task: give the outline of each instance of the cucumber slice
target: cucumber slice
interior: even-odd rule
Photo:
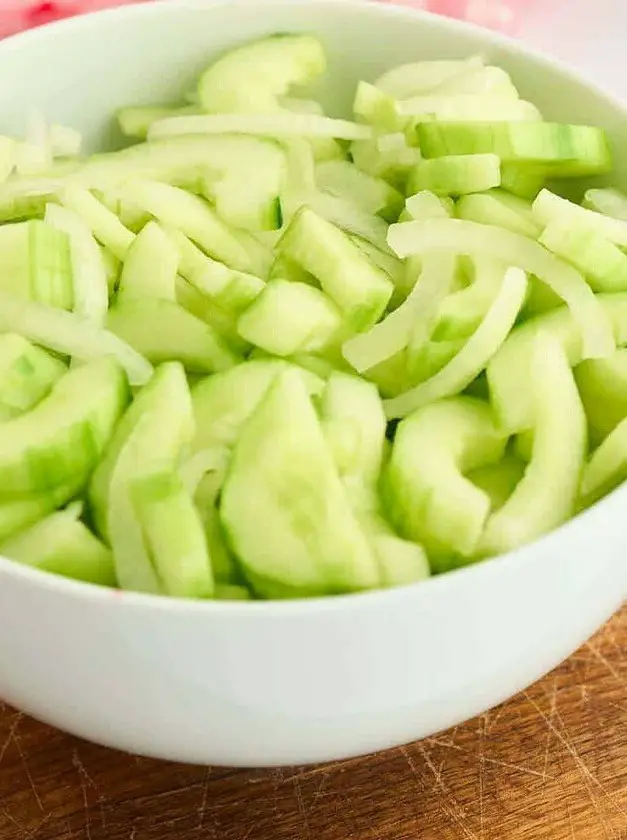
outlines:
[[[207,598],[213,596],[214,584],[211,565],[202,522],[191,498],[177,474],[166,472],[142,477],[130,482],[130,493],[134,509],[143,534],[147,550],[166,594],[176,597],[189,598]]]
[[[407,121],[401,114],[398,102],[391,96],[375,86],[361,80],[358,84],[353,104],[353,112],[360,121],[375,127],[379,133],[402,131]]]
[[[146,548],[141,527],[134,512],[131,495],[132,483],[143,477],[175,470],[194,433],[194,421],[190,395],[183,368],[178,363],[169,363],[160,367],[146,388],[139,392],[117,429],[104,458],[93,477],[90,487],[90,499],[96,522],[101,533],[108,537],[114,553],[118,580],[121,588],[142,592],[157,593],[163,591],[163,584]]]
[[[393,255],[387,251],[382,250],[371,243],[358,236],[350,235],[351,241],[380,269],[390,277],[395,286],[400,286],[403,282],[405,271],[404,263]]]
[[[31,411],[3,424],[0,445],[0,494],[7,499],[49,493],[62,486],[71,486],[75,492],[81,489],[101,456],[129,399],[126,379],[120,367],[110,360],[98,360],[72,370],[59,379],[48,395]]]
[[[592,210],[607,216],[627,222],[627,197],[618,190],[612,189],[591,189],[586,191],[583,202],[584,208]]]
[[[389,244],[399,257],[422,253],[427,250],[443,249],[474,257],[487,256],[535,275],[554,291],[566,302],[581,326],[584,334],[584,354],[586,358],[603,357],[612,353],[615,346],[608,319],[591,290],[580,273],[566,263],[555,257],[537,242],[504,229],[460,220],[429,220],[425,222],[412,222],[390,226],[388,237]]]
[[[358,236],[381,250],[388,252],[387,238],[388,224],[381,218],[364,212],[354,204],[343,199],[324,193],[315,193],[307,199],[307,206],[325,220],[338,227],[349,235]]]
[[[539,239],[540,243],[558,256],[568,261],[587,277],[590,287],[596,292],[618,292],[627,290],[627,256],[616,246],[606,239],[592,231],[583,224],[560,220],[552,222],[547,226]]]
[[[389,315],[366,332],[361,333],[345,342],[342,349],[344,357],[359,373],[368,370],[399,353],[411,344],[411,353],[418,353],[419,345],[429,339],[438,311],[451,285],[455,271],[455,257],[449,254],[438,253],[425,255],[422,272],[412,291],[403,303]]]
[[[135,237],[106,206],[87,190],[79,187],[66,187],[60,195],[61,203],[80,217],[89,228],[94,236],[101,244],[109,249],[118,259],[123,260]]]
[[[214,596],[214,600],[235,601],[243,601],[252,600],[253,596],[249,589],[245,586],[235,584],[223,583],[219,583],[215,585]]]
[[[533,318],[515,329],[489,364],[487,372],[492,402],[502,427],[510,433],[525,431],[533,426],[533,397],[530,387],[530,367],[535,339],[539,333],[548,333],[559,342],[573,367],[579,364],[583,359],[582,330],[566,307],[560,308]],[[627,293],[618,293],[609,295],[598,295],[598,302],[612,325],[618,346],[627,344]]]
[[[286,593],[303,596],[361,590],[376,586],[379,578],[376,560],[352,511],[339,476],[325,442],[320,425],[301,377],[293,370],[280,374],[242,430],[234,450],[230,468],[222,492],[220,512],[227,533],[248,577],[259,594],[272,597]]]
[[[474,71],[485,69],[482,59],[478,57],[473,57],[463,60],[448,60],[424,61],[401,65],[386,72],[376,80],[375,85],[382,90],[400,99],[406,99],[411,96],[431,92],[452,81],[456,81]]]
[[[0,503],[0,541],[3,542],[16,535],[38,522],[51,513],[58,507],[68,502],[75,494],[75,488],[71,486],[56,488],[54,492],[19,500]]]
[[[223,309],[220,305],[188,283],[181,277],[177,277],[176,286],[176,296],[178,305],[195,317],[209,326],[228,347],[233,353],[244,356],[250,350],[250,345],[242,339],[237,332],[237,317]]]
[[[107,328],[155,365],[167,361],[181,361],[188,370],[203,373],[211,373],[232,367],[240,360],[212,327],[192,315],[176,303],[169,300],[148,297],[141,299],[125,299],[110,310],[107,319]]]
[[[410,173],[407,184],[408,191],[413,193],[423,190],[429,190],[437,195],[448,196],[457,196],[483,192],[499,186],[501,182],[500,159],[494,154],[453,155],[430,160],[422,160]]]
[[[617,219],[586,209],[556,195],[548,190],[542,190],[533,204],[533,212],[539,223],[544,227],[555,221],[587,228],[589,232],[602,237],[622,248],[627,248],[627,222]]]
[[[534,200],[544,187],[547,179],[547,173],[544,169],[513,164],[502,163],[501,168],[501,188],[509,193],[527,200]]]
[[[346,156],[343,146],[337,141],[329,137],[311,137],[305,142],[313,154],[315,161],[344,160]],[[318,101],[314,100],[290,97],[280,97],[279,102],[283,109],[293,113],[324,116],[324,109]]]
[[[17,536],[2,544],[0,551],[3,555],[23,564],[72,579],[110,587],[116,586],[115,566],[111,551],[100,542],[78,518],[81,509],[72,506],[64,510],[54,513]]]
[[[397,189],[404,191],[407,174],[421,159],[419,148],[410,146],[404,133],[400,132],[385,134],[371,140],[353,142],[350,147],[350,153],[355,166],[374,177],[381,178],[389,182]]]
[[[492,511],[496,511],[503,507],[508,500],[525,474],[526,462],[512,455],[506,455],[498,463],[479,468],[468,473],[467,478],[489,496]]]
[[[289,363],[278,359],[265,359],[245,362],[226,372],[205,379],[194,388],[192,393],[197,432],[193,447],[194,451],[224,451],[233,447],[246,420],[255,412],[260,401],[278,376],[292,367]],[[322,379],[314,374],[296,369],[299,372],[309,393],[313,394],[320,393],[324,387]]]
[[[457,397],[424,407],[402,422],[396,432],[391,458],[384,474],[384,491],[387,507],[393,522],[405,538],[424,544],[437,571],[443,559],[452,553],[466,559],[475,552],[491,507],[489,496],[464,476],[466,472],[501,461],[507,440],[497,431],[489,405],[469,397]]]
[[[121,261],[108,249],[103,246],[98,246],[103,264],[108,290],[109,297],[113,297],[118,285],[119,276],[121,269]]]
[[[576,177],[609,173],[612,165],[611,153],[607,137],[602,129],[589,126],[567,125],[544,122],[432,122],[420,124],[417,129],[420,148],[426,158],[436,158],[444,156],[490,153],[497,155],[503,162],[537,166],[542,166],[551,177]]]
[[[48,204],[45,217],[46,222],[67,235],[69,243],[71,272],[73,280],[73,311],[99,326],[103,325],[108,307],[109,293],[106,270],[100,249],[87,224],[75,213],[60,205]]]
[[[334,160],[317,164],[315,171],[315,181],[319,189],[337,197],[353,202],[360,207],[363,212],[374,215],[378,214],[389,221],[395,220],[403,207],[403,198],[401,194],[384,180],[370,176],[348,161]]]
[[[540,112],[533,104],[510,96],[487,96],[479,94],[461,94],[453,95],[433,94],[429,95],[412,97],[401,102],[398,108],[400,115],[422,122],[438,121],[447,122],[536,122],[542,119]]]
[[[439,310],[437,325],[433,333],[433,337],[437,342],[463,339],[473,334],[486,315],[501,288],[507,267],[497,261],[486,259],[473,260],[473,278],[469,285],[448,295],[444,300]]]
[[[576,367],[574,373],[578,388],[587,416],[592,443],[598,444],[612,432],[627,415],[627,350],[619,350],[614,355],[604,359],[587,360]]]
[[[289,356],[299,352],[310,352],[323,350],[338,334],[342,325],[342,319],[338,309],[325,293],[309,285],[281,280],[270,280],[254,303],[239,317],[238,332],[247,341],[277,356]]]
[[[585,467],[581,484],[581,502],[583,507],[587,507],[597,501],[620,485],[627,477],[627,420],[623,419],[609,434],[593,454],[589,462]]]
[[[198,96],[203,109],[210,113],[262,113],[273,112],[279,109],[278,98],[286,95],[291,87],[308,83],[324,72],[326,68],[326,57],[322,46],[318,40],[308,35],[277,34],[233,49],[214,62],[201,76],[198,85]]]
[[[133,138],[146,139],[150,128],[154,123],[169,117],[188,115],[198,113],[197,109],[192,105],[178,107],[158,106],[128,106],[117,111],[116,118],[120,130],[125,136]]]
[[[122,267],[117,298],[117,305],[144,298],[156,298],[171,301],[176,301],[176,279],[179,261],[178,248],[157,223],[150,221],[136,237],[127,254]]]
[[[509,269],[505,275],[501,289],[479,327],[456,356],[435,375],[399,396],[384,402],[387,418],[405,417],[411,412],[431,402],[461,392],[479,375],[507,338],[523,305],[527,289],[526,274],[518,269]]]
[[[0,261],[1,273],[0,290],[26,300],[40,301],[62,309],[71,309],[73,305],[72,272],[68,238],[66,234],[39,220],[25,222],[0,226]]]
[[[489,519],[478,550],[479,555],[495,555],[510,551],[554,529],[573,516],[587,450],[587,431],[585,414],[567,357],[557,340],[548,334],[538,333],[534,340],[531,372],[534,414],[532,455],[523,477],[507,502]]]
[[[388,277],[369,260],[351,241],[346,234],[308,208],[302,208],[295,216],[280,242],[280,252],[296,262],[317,278],[323,289],[341,310],[348,325],[355,330],[365,329],[374,324],[382,314],[392,294],[393,287]]]
[[[535,239],[539,236],[543,227],[534,219],[531,202],[496,188],[481,195],[467,195],[460,198],[456,205],[456,214],[458,218],[483,224],[498,226],[519,234]]]
[[[67,368],[62,362],[20,336],[12,333],[0,335],[0,420],[10,420],[29,410],[39,403],[66,372]]]
[[[406,199],[405,206],[406,220],[424,220],[432,218],[450,218],[454,216],[455,204],[451,198],[439,196],[432,191],[426,190],[421,190],[415,194],[411,195]]]

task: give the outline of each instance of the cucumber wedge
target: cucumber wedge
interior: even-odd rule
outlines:
[[[557,221],[549,224],[539,238],[540,243],[558,256],[571,262],[587,279],[594,292],[614,292],[627,291],[627,256],[615,245],[592,231],[584,225],[578,223]]]
[[[120,367],[111,360],[99,360],[74,369],[58,380],[48,395],[31,411],[3,424],[0,445],[0,495],[9,502],[17,498],[54,492],[59,487],[71,486],[76,492],[83,487],[102,455],[129,400],[127,380]]]
[[[622,349],[606,359],[587,360],[578,365],[574,371],[578,388],[587,416],[592,443],[598,444],[611,433],[616,426],[627,416],[627,350]]]
[[[230,540],[252,585],[259,594],[274,597],[288,594],[301,597],[368,589],[377,586],[379,577],[376,559],[352,511],[341,480],[326,445],[320,425],[301,377],[289,369],[277,378],[240,434],[222,492],[220,512]]]
[[[12,419],[29,410],[39,403],[66,372],[67,368],[62,362],[20,336],[12,333],[0,335],[0,420]]]
[[[587,507],[612,491],[627,478],[627,422],[624,418],[609,434],[594,452],[589,462],[584,469],[581,485],[581,500],[582,506]]]
[[[427,190],[441,196],[460,196],[476,193],[481,193],[499,187],[501,183],[500,158],[493,154],[451,155],[429,160],[422,160],[410,173],[407,183],[407,191],[411,193]]]
[[[480,195],[471,195],[463,196],[456,205],[456,214],[458,218],[489,225],[495,225],[531,238],[537,238],[543,229],[534,217],[531,203],[518,196],[512,195],[500,189],[495,189]]]
[[[26,300],[38,301],[62,309],[72,309],[74,300],[69,242],[66,233],[42,221],[32,221],[0,226],[0,290]]]
[[[141,299],[145,297],[176,301],[176,279],[179,261],[178,247],[156,222],[149,222],[136,237],[127,254],[122,267],[117,298],[117,305],[123,302]]]

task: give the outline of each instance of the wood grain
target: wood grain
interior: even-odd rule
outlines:
[[[79,741],[33,721],[7,706],[0,709],[0,840],[626,840],[627,836],[627,607],[561,668],[510,702],[470,722],[429,740],[367,758],[312,768],[251,772],[182,766],[132,757]]]

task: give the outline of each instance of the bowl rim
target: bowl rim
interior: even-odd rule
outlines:
[[[314,614],[367,609],[376,604],[393,608],[406,601],[431,597],[440,590],[464,585],[468,578],[493,577],[525,562],[526,555],[537,547],[560,541],[572,530],[595,527],[595,519],[600,520],[612,503],[619,510],[619,499],[627,499],[627,482],[591,507],[544,536],[511,552],[414,583],[398,587],[327,596],[288,600],[218,601],[210,599],[190,599],[120,590],[74,580],[29,566],[0,555],[0,577],[8,576],[61,597],[84,599],[100,604],[115,603],[117,607],[175,614],[201,613],[261,619],[290,615],[309,616]],[[557,72],[627,116],[627,103],[563,61],[521,41],[466,21],[446,17],[423,10],[387,2],[343,0],[264,0],[264,8],[311,8],[322,4],[343,10],[350,8],[353,14],[413,21],[422,20],[447,32],[473,32],[486,43],[535,62],[549,73]],[[11,35],[0,43],[0,56],[52,38],[60,31],[70,32],[96,27],[110,18],[122,21],[137,18],[199,11],[204,14],[230,7],[235,15],[240,10],[259,9],[259,0],[159,0],[159,2],[139,2],[85,13]]]

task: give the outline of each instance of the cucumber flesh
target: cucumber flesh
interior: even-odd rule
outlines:
[[[113,556],[110,550],[100,542],[78,518],[79,511],[70,508],[52,514],[0,546],[0,553],[18,562],[75,580],[112,587],[117,585]]]
[[[503,455],[507,439],[498,432],[489,407],[481,401],[468,397],[457,397],[424,407],[402,422],[397,429],[390,461],[384,474],[384,496],[393,522],[405,538],[421,543],[425,546],[437,570],[440,559],[451,554],[469,558],[474,553],[491,508],[490,497],[464,476],[468,471],[499,462]]]
[[[501,182],[500,159],[494,154],[452,155],[429,160],[424,160],[417,164],[408,177],[407,190],[412,193],[427,190],[441,196],[459,196],[482,192],[499,187]]]
[[[353,164],[347,161],[337,160],[332,160],[317,164],[315,171],[315,181],[319,189],[333,195],[355,203],[366,213],[377,214],[390,221],[396,220],[403,205],[403,196],[383,179],[375,178],[363,172]]]
[[[581,502],[584,507],[589,506],[613,490],[627,478],[627,422],[624,418],[609,434],[594,452],[589,462],[584,469],[581,485]]]
[[[127,254],[122,267],[117,298],[117,306],[126,301],[140,300],[145,297],[167,300],[172,302],[176,301],[176,281],[179,259],[178,248],[156,222],[149,222],[136,237]]]
[[[567,357],[559,343],[549,335],[540,333],[535,337],[531,373],[534,404],[533,445],[531,459],[520,482],[507,502],[489,518],[478,551],[480,555],[495,555],[510,551],[561,525],[574,514],[587,450],[587,430],[585,414]]]
[[[67,368],[62,362],[20,336],[12,333],[0,334],[0,419],[8,420],[28,411],[39,403],[66,372]]]
[[[107,317],[107,328],[148,360],[157,365],[167,361],[181,361],[188,370],[201,373],[211,373],[227,369],[235,365],[240,360],[211,326],[192,315],[176,303],[165,299],[144,297],[140,299],[124,299],[110,310]]]
[[[307,208],[302,208],[295,216],[280,242],[280,251],[317,278],[323,289],[335,303],[343,314],[348,326],[356,330],[361,330],[373,325],[382,314],[392,294],[393,286],[389,278],[366,257],[343,232]]]
[[[3,424],[0,445],[0,494],[8,501],[39,494],[53,493],[59,487],[72,486],[76,492],[83,487],[100,458],[129,399],[127,380],[120,367],[110,360],[99,360],[69,371],[57,381],[48,395],[32,410]]]
[[[247,341],[277,356],[290,356],[296,353],[321,351],[337,336],[342,325],[342,319],[339,310],[325,293],[309,285],[277,279],[269,281],[261,293],[252,304],[240,317],[238,323],[238,333]]]
[[[611,433],[616,426],[627,416],[627,350],[622,349],[607,359],[587,360],[578,365],[574,371],[578,388],[587,416],[592,443],[598,444]]]
[[[502,460],[497,463],[476,469],[468,473],[468,479],[487,494],[490,498],[492,511],[497,511],[506,503],[523,477],[527,463],[513,455],[506,454]]]
[[[554,221],[576,224],[580,228],[584,227],[614,244],[622,248],[627,247],[627,222],[621,219],[613,218],[577,205],[545,189],[540,192],[533,204],[533,213],[539,223],[545,228]]]
[[[456,204],[456,214],[458,218],[485,224],[498,226],[531,238],[537,238],[543,229],[534,218],[531,204],[524,199],[496,188],[481,195],[471,195],[463,196]]]
[[[246,601],[251,600],[253,596],[249,589],[245,586],[235,584],[223,583],[219,583],[215,585],[214,598],[216,600],[227,601]]]
[[[587,278],[590,286],[596,292],[614,292],[627,291],[627,256],[614,244],[588,229],[585,225],[569,222],[556,221],[549,224],[539,238],[540,243],[558,256],[570,262]]]
[[[0,291],[27,300],[37,301],[63,309],[72,309],[73,303],[72,272],[68,237],[65,233],[40,220],[0,226]]]
[[[401,102],[398,110],[402,116],[413,118],[417,122],[441,121],[446,122],[507,122],[528,121],[535,122],[542,119],[540,112],[533,104],[510,96],[485,96],[478,94],[456,94],[440,95],[435,94],[423,96],[412,97]]]
[[[134,234],[120,222],[116,215],[112,212],[88,190],[79,187],[69,186],[63,190],[60,196],[61,204],[72,211],[81,218],[91,231],[93,235],[101,244],[109,249],[118,259],[123,260],[134,239]]]
[[[586,191],[583,203],[584,208],[595,211],[604,215],[627,222],[627,196],[618,190],[612,189],[591,189]]]
[[[302,379],[296,372],[289,370],[279,375],[242,431],[234,449],[232,461],[222,492],[220,511],[227,533],[247,575],[260,595],[297,594],[301,596],[352,591],[376,587],[379,577],[376,559],[353,513],[337,470],[325,443],[321,427]]]
[[[150,128],[155,122],[169,117],[180,116],[198,113],[197,109],[191,105],[178,107],[158,106],[133,106],[125,107],[117,111],[116,117],[120,130],[125,136],[133,138],[146,139]]]
[[[506,271],[505,265],[497,261],[485,259],[473,260],[473,277],[469,285],[448,295],[443,302],[438,314],[438,322],[433,334],[434,341],[453,340],[467,337],[474,333],[485,316],[496,297],[502,284]]]
[[[174,473],[167,472],[150,475],[131,481],[130,492],[134,510],[142,530],[147,550],[166,594],[176,597],[191,598],[207,598],[213,596],[214,584],[210,559],[202,523],[191,497],[178,476]]]

